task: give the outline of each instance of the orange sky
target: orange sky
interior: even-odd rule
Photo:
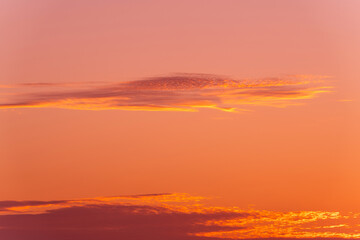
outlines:
[[[258,209],[277,211],[345,211],[360,212],[360,147],[360,99],[359,95],[360,85],[360,1],[348,0],[288,1],[284,0],[242,1],[189,0],[181,1],[94,1],[5,0],[0,2],[0,200],[55,200],[89,198],[104,196],[167,193],[187,193],[193,196],[212,197],[211,202],[217,206],[246,208],[253,204]]]

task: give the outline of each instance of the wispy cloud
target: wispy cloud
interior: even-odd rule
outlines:
[[[76,239],[80,240],[99,239],[149,239],[166,240],[170,239],[183,240],[249,239],[279,239],[306,239],[310,238],[323,239],[360,239],[360,214],[351,213],[343,214],[338,212],[312,211],[283,212],[249,209],[245,210],[234,207],[230,208],[204,206],[201,201],[205,198],[176,193],[174,194],[160,194],[96,198],[59,201],[48,201],[0,202],[1,209],[0,216],[0,239],[30,239],[45,240]]]
[[[60,84],[46,83],[31,83],[8,86],[3,86],[3,90],[0,94],[0,108],[58,108],[92,110],[102,110],[111,109],[157,111],[196,111],[201,108],[210,108],[232,112],[246,110],[250,105],[280,107],[299,104],[299,100],[313,98],[322,93],[329,92],[331,88],[324,79],[324,77],[299,75],[280,78],[268,78],[253,80],[242,79],[238,80],[216,75],[198,74],[175,74],[169,76],[148,78],[143,80],[106,84],[85,83],[81,84],[69,83]]]

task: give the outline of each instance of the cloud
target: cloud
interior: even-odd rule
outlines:
[[[321,93],[330,92],[331,87],[326,85],[325,77],[305,76],[292,76],[281,78],[268,78],[253,80],[237,80],[221,76],[204,74],[175,74],[170,76],[160,77],[154,77],[136,81],[106,84],[84,83],[66,83],[62,84],[44,83],[30,83],[4,87],[3,90],[11,91],[0,94],[0,108],[57,108],[91,110],[104,110],[111,109],[157,111],[197,111],[201,108],[209,108],[232,112],[246,110],[250,105],[261,106],[286,107],[286,106],[299,104],[298,100],[313,98]]]
[[[0,203],[4,208],[0,215],[0,238],[10,240],[46,240],[50,239],[55,240],[65,239],[90,240],[100,239],[107,240],[117,239],[138,240],[166,240],[170,239],[179,240],[254,239],[268,239],[272,238],[293,239],[306,239],[310,238],[323,239],[359,239],[359,222],[360,214],[351,213],[346,215],[335,212],[313,211],[283,212],[256,210],[252,209],[244,210],[235,207],[231,208],[203,206],[200,202],[205,198],[175,193],[173,194],[161,194],[94,198],[59,201],[16,202],[16,204]]]
[[[41,206],[45,204],[55,204],[64,203],[67,201],[46,201],[48,202],[42,201],[0,201],[0,212],[2,211],[6,211],[14,207],[20,207],[27,206],[25,207]]]

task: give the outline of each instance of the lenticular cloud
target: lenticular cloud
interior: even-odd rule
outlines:
[[[57,108],[91,110],[104,110],[109,109],[132,110],[161,111],[197,111],[201,108],[211,108],[224,111],[235,112],[248,109],[252,105],[261,106],[284,107],[299,104],[299,100],[313,98],[322,93],[329,92],[330,86],[326,85],[325,77],[307,76],[292,76],[280,78],[244,79],[239,80],[216,75],[200,74],[175,74],[170,76],[152,77],[135,81],[101,84],[79,83],[65,83],[61,84],[41,83],[21,84],[3,87],[4,92],[0,95],[0,108]]]

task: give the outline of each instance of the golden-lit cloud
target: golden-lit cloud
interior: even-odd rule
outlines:
[[[197,111],[202,108],[208,108],[231,112],[246,110],[251,106],[262,106],[283,107],[301,104],[298,100],[311,99],[322,93],[331,92],[331,87],[325,82],[326,77],[298,75],[279,78],[269,78],[249,80],[245,79],[237,80],[216,75],[198,74],[176,74],[170,76],[149,78],[142,80],[107,84],[103,83],[55,83],[32,83],[4,86],[0,94],[0,108],[57,108],[91,110],[105,110],[110,109],[156,111]]]
[[[171,194],[156,194],[129,196],[107,197],[59,201],[8,201],[0,202],[0,239],[67,239],[67,237],[75,237],[79,240],[86,239],[155,239],[159,240],[166,239],[206,240],[227,239],[306,239],[310,238],[333,239],[360,239],[360,214],[323,211],[307,211],[285,212],[248,209],[242,209],[234,207],[216,207],[206,206],[201,203],[206,198],[177,193]]]

